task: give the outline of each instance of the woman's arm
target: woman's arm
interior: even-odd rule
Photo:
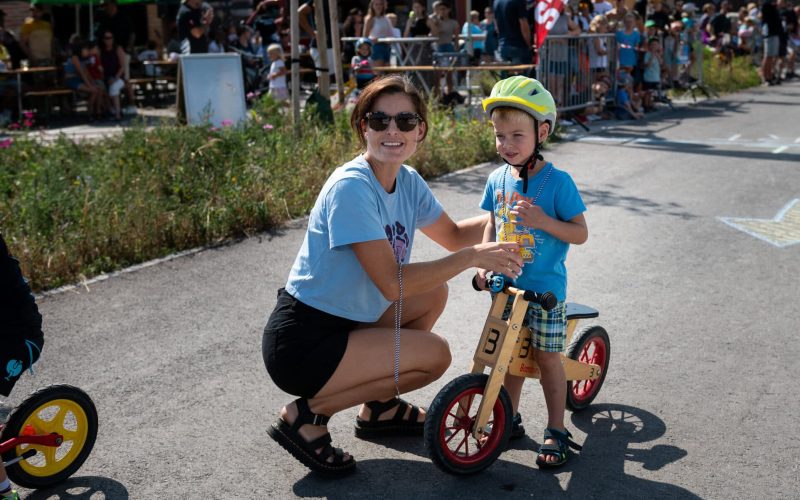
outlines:
[[[478,244],[481,240],[483,236],[485,228],[490,217],[486,215],[481,215],[462,220],[457,223],[452,220],[447,213],[443,212],[441,215],[434,223],[419,229],[427,236],[444,248],[451,252],[459,250],[468,246]]]
[[[115,76],[118,79],[122,79],[124,75],[125,71],[126,61],[126,54],[124,50],[123,50],[121,46],[117,46],[116,53],[117,51],[117,55],[119,62],[119,68]]]
[[[478,267],[497,272],[518,276],[521,271],[522,259],[518,251],[519,245],[513,242],[481,244],[466,248],[442,258],[432,261],[403,265],[403,296],[408,297],[428,291],[442,284],[470,267]],[[394,301],[398,299],[400,290],[398,278],[398,266],[391,247],[386,239],[351,244],[355,254],[364,269],[387,300]]]
[[[489,213],[488,222],[485,226],[482,243],[494,242],[496,239],[496,228],[493,213]],[[484,289],[488,272],[489,271],[483,268],[477,268],[477,284],[479,288]]]
[[[374,21],[373,17],[368,15],[365,19],[364,25],[363,26],[362,37],[369,37],[369,34],[372,28],[373,23]]]

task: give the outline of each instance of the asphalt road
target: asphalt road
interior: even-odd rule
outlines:
[[[341,481],[325,481],[310,474],[266,435],[266,428],[289,399],[268,380],[260,352],[261,330],[303,237],[304,221],[275,232],[149,266],[39,300],[46,324],[46,346],[34,378],[24,376],[10,402],[17,402],[37,386],[66,382],[84,388],[97,403],[101,425],[96,447],[82,469],[66,484],[45,492],[22,491],[27,498],[223,498],[246,499],[299,497],[364,498],[509,498],[562,496],[580,498],[797,498],[800,487],[800,403],[796,391],[800,377],[798,332],[800,257],[800,218],[791,202],[800,196],[800,83],[758,89],[652,116],[646,123],[615,123],[551,147],[545,156],[573,174],[588,207],[589,242],[569,252],[570,299],[597,308],[611,337],[611,364],[605,384],[593,407],[567,417],[567,424],[585,450],[557,473],[540,472],[533,462],[546,417],[541,391],[535,381],[527,383],[521,409],[529,435],[500,456],[491,468],[472,478],[449,477],[431,465],[419,438],[367,443],[352,436],[355,408],[336,415],[330,425],[335,443],[358,457],[358,473]],[[441,380],[407,397],[424,406],[447,381],[466,372],[488,307],[487,296],[471,291],[466,273],[450,282],[451,299],[436,329],[450,340],[454,363]],[[489,167],[485,165],[430,183],[453,219],[475,215]],[[415,261],[444,254],[422,235],[417,241]],[[767,223],[781,214],[783,223]]]

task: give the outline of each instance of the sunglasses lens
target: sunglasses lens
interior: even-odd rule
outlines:
[[[400,113],[395,117],[396,123],[398,127],[401,131],[406,132],[413,130],[417,125],[419,121],[416,114],[410,113]]]
[[[387,129],[391,120],[391,117],[383,113],[371,113],[368,117],[368,123],[369,127],[376,131],[383,131]]]

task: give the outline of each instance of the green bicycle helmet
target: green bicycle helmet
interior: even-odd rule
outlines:
[[[492,112],[496,107],[512,107],[523,111],[531,115],[537,120],[545,121],[550,124],[549,133],[554,130],[557,115],[555,102],[550,92],[537,80],[519,75],[498,81],[492,89],[490,97],[482,101],[483,108],[490,117]]]
[[[537,159],[544,160],[540,152],[542,145],[538,139],[539,121],[549,122],[548,136],[553,132],[557,115],[555,102],[550,92],[537,80],[519,75],[499,81],[494,85],[489,98],[483,100],[482,104],[485,112],[490,116],[493,110],[499,107],[511,107],[526,112],[534,118],[535,142],[535,148],[529,159],[523,165],[511,165],[521,169],[520,174],[523,181],[523,192],[527,192],[528,184],[528,170],[532,169]]]

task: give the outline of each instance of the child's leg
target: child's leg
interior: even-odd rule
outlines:
[[[548,412],[548,427],[564,431],[564,419],[567,390],[565,373],[560,359],[561,353],[557,352],[546,352],[536,350],[536,357],[541,373],[541,383]],[[558,461],[557,456],[540,454],[538,458],[550,462]],[[556,444],[556,440],[548,439],[544,444]]]
[[[519,411],[519,404],[521,397],[522,388],[526,378],[507,374],[504,380],[504,386],[509,394],[512,403],[513,413],[515,416]]]

